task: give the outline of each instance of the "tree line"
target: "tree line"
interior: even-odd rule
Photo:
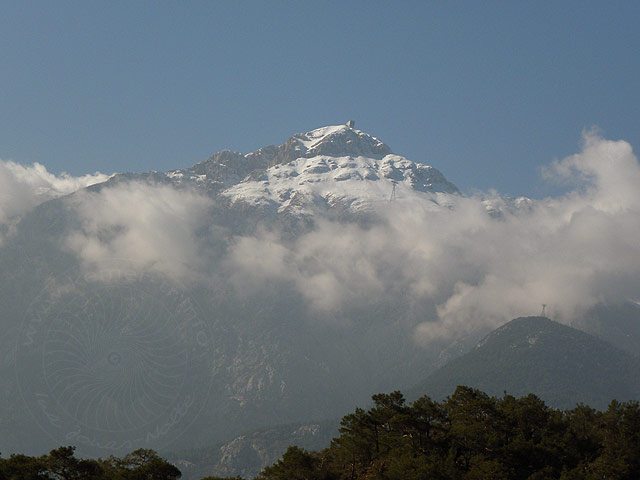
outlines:
[[[0,480],[176,480],[182,476],[179,469],[157,455],[155,451],[147,449],[139,449],[122,457],[111,456],[105,460],[101,459],[80,459],[75,456],[75,448],[71,446],[64,446],[51,451],[48,455],[36,456],[29,456],[21,454],[13,454],[7,458],[0,458]]]
[[[327,449],[317,452],[310,452],[291,446],[278,462],[262,471],[258,480],[353,480],[358,479],[401,480],[545,480],[549,479],[578,480],[610,479],[629,480],[640,478],[640,407],[637,401],[621,403],[613,400],[606,411],[601,412],[581,403],[571,410],[554,410],[533,394],[520,398],[505,394],[502,398],[491,397],[479,390],[467,387],[459,387],[444,402],[436,402],[425,396],[407,405],[401,392],[373,395],[373,408],[365,411],[359,408],[342,419],[338,435]]]
[[[291,446],[276,463],[263,469],[256,480],[354,480],[365,479],[388,480],[589,480],[601,479],[634,480],[640,478],[640,404],[636,401],[621,403],[613,400],[603,413],[581,403],[571,410],[552,409],[534,394],[518,398],[505,394],[499,398],[490,396],[476,389],[460,386],[445,401],[437,402],[425,395],[408,405],[400,391],[374,395],[372,407],[367,410],[360,408],[342,418],[338,435],[325,450],[314,452]],[[61,447],[37,458],[16,454],[0,459],[0,480],[177,480],[181,475],[179,469],[158,456],[153,450],[140,449],[121,458],[111,456],[106,459],[76,459],[73,447]],[[221,477],[210,476],[201,480],[225,480]],[[226,480],[241,480],[239,476]]]

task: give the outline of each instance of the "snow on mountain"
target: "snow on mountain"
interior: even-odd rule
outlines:
[[[108,185],[135,180],[172,184],[179,188],[195,188],[231,203],[270,209],[276,212],[297,215],[308,215],[318,210],[339,209],[355,212],[371,209],[379,202],[388,202],[392,197],[398,200],[417,199],[431,205],[451,205],[448,195],[460,193],[456,186],[451,183],[435,168],[412,161],[392,153],[390,148],[377,138],[346,125],[321,127],[306,133],[295,134],[280,146],[267,146],[247,154],[223,150],[189,168],[172,170],[167,172],[125,173],[116,175],[103,185]]]
[[[280,212],[305,213],[309,211],[307,206],[346,207],[352,210],[364,209],[376,202],[388,202],[395,190],[395,197],[399,199],[422,192],[431,199],[437,199],[437,193],[456,193],[457,189],[443,178],[441,173],[431,167],[417,164],[397,155],[389,154],[379,160],[363,156],[336,156],[320,155],[309,158],[302,157],[283,165],[274,165],[257,178],[243,181],[225,190],[220,194],[230,198],[234,202],[242,201],[257,206],[272,206]]]
[[[289,140],[294,146],[294,151],[298,152],[305,157],[312,157],[320,155],[337,156],[345,155],[358,156],[365,156],[378,159],[391,152],[390,148],[378,139],[364,132],[345,125],[338,125],[319,128],[305,134],[296,134]]]
[[[294,135],[281,146],[268,146],[248,154],[222,151],[190,168],[170,171],[163,174],[154,174],[153,180],[164,174],[165,180],[179,186],[187,184],[203,188],[210,194],[220,196],[234,203],[241,202],[253,206],[272,208],[280,213],[307,214],[319,207],[326,208],[342,207],[354,211],[369,208],[377,202],[388,201],[393,197],[400,199],[420,195],[438,204],[449,194],[459,194],[458,189],[435,168],[413,162],[401,156],[393,154],[388,146],[375,137],[346,125],[321,127],[306,133]]]

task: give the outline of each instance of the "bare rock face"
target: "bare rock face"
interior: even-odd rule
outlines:
[[[337,435],[338,420],[325,422],[280,426],[256,431],[238,436],[229,441],[211,448],[204,448],[197,451],[171,456],[171,461],[181,469],[185,480],[198,479],[208,475],[215,475],[223,477],[240,475],[244,478],[254,478],[266,466],[273,464],[279,459],[289,446],[294,445],[310,450],[319,450],[327,447],[332,437]]]

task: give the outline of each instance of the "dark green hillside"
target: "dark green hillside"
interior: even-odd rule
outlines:
[[[299,447],[290,447],[278,462],[264,469],[256,480],[372,480],[593,480],[600,479],[637,480],[640,475],[640,404],[636,401],[622,403],[612,400],[604,413],[582,404],[570,410],[554,410],[533,394],[519,398],[509,395],[491,397],[476,389],[460,386],[445,400],[439,403],[424,395],[408,406],[400,391],[372,396],[374,406],[368,410],[359,408],[342,419],[338,436],[332,440],[330,447],[318,452],[311,452]]]
[[[604,409],[612,397],[622,401],[640,398],[640,369],[636,358],[591,335],[543,317],[527,317],[513,320],[489,334],[470,352],[451,361],[436,371],[409,393],[410,399],[426,394],[438,399],[443,398],[459,385],[469,385],[484,391],[491,395],[501,395],[505,390],[512,395],[522,395],[533,392],[555,408],[570,408],[580,402]]]

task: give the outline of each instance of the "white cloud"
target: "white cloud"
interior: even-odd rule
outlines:
[[[140,182],[133,182],[102,189],[98,192],[81,192],[73,198],[72,205],[82,224],[81,228],[70,233],[66,240],[67,247],[77,253],[87,268],[95,268],[115,260],[131,261],[147,269],[173,276],[182,277],[189,275],[200,267],[202,262],[197,234],[197,229],[204,224],[207,210],[211,203],[209,198],[194,192],[179,190],[167,185],[152,185]]]
[[[640,200],[640,167],[630,144],[624,141],[613,141],[604,139],[592,132],[583,134],[584,146],[582,152],[553,163],[543,170],[544,177],[576,185],[584,206],[585,202],[596,209],[608,212],[616,212],[637,205]]]
[[[14,162],[0,160],[0,226],[12,224],[17,218],[44,201],[57,197],[69,194],[93,184],[106,181],[110,176],[98,173],[75,177],[65,173],[55,175],[49,172],[43,165],[36,163],[30,166],[24,166]]]

